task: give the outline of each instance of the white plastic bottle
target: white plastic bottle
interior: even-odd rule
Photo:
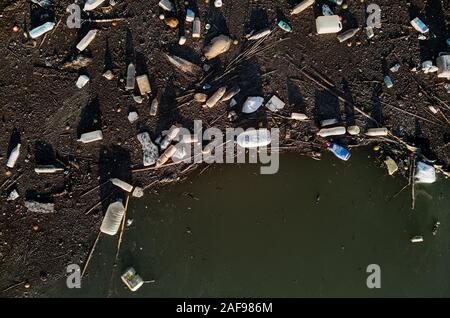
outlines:
[[[37,38],[41,36],[54,28],[55,24],[54,22],[47,22],[33,29],[29,32],[30,37],[33,39]]]
[[[18,158],[19,157],[21,144],[19,143],[11,152],[7,162],[7,167],[12,168],[14,167]]]
[[[109,205],[106,213],[103,220],[100,228],[101,232],[110,235],[114,235],[117,233],[125,213],[125,209],[121,201],[119,200],[114,202]]]

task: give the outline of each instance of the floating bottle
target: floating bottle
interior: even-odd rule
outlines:
[[[21,145],[20,143],[16,145],[16,146],[11,152],[8,159],[7,163],[7,167],[12,168],[14,167],[16,163],[20,153],[20,149]]]
[[[128,65],[127,72],[127,77],[125,89],[128,90],[133,90],[135,85],[135,76],[136,72],[135,67],[133,63],[131,63]]]
[[[351,156],[350,152],[345,148],[335,143],[327,142],[327,146],[330,151],[337,157],[342,160],[347,161]]]
[[[125,209],[121,201],[119,200],[114,202],[109,205],[105,215],[102,222],[100,229],[101,232],[110,235],[114,235],[117,233],[125,213]]]
[[[29,32],[30,37],[33,39],[37,38],[41,36],[54,28],[55,24],[54,22],[47,22],[33,29]]]

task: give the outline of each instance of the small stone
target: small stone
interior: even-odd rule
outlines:
[[[16,189],[13,189],[9,194],[7,198],[7,201],[12,201],[16,200],[19,196],[19,195]]]
[[[179,40],[178,44],[179,42],[179,45],[184,45],[186,42],[187,38],[184,36],[180,36]]]
[[[27,282],[27,283],[24,284],[24,288],[28,289],[31,288],[31,284]]]

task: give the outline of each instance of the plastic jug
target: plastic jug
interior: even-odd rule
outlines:
[[[329,16],[320,16],[316,18],[316,26],[317,32],[318,34],[322,34],[337,33],[342,30],[342,24],[338,15],[331,15]]]

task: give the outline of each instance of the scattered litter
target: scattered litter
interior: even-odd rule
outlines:
[[[416,167],[415,182],[418,183],[428,183],[426,184],[434,183],[436,180],[436,175],[435,168],[420,161],[418,161]]]
[[[352,28],[354,29],[350,29],[344,32],[339,34],[337,37],[337,38],[339,41],[341,43],[345,41],[346,41],[354,36],[359,32],[360,28]]]
[[[257,40],[269,35],[272,31],[270,28],[266,28],[256,33],[253,33],[253,31],[247,36],[248,40],[252,41]]]
[[[42,165],[35,167],[35,172],[39,174],[49,174],[65,171],[63,170],[65,169],[56,167],[53,165]]]
[[[208,99],[205,104],[206,107],[211,108],[213,107],[219,102],[226,92],[226,86],[223,86],[216,90],[216,92],[210,97]]]
[[[327,142],[327,146],[328,148],[335,156],[344,161],[347,161],[351,156],[350,152],[345,148],[335,143]]]
[[[390,69],[390,71],[396,73],[394,72],[398,72],[401,66],[400,63],[397,63],[393,65]]]
[[[199,17],[196,17],[194,20],[193,24],[192,35],[193,38],[200,38],[201,34],[201,21]]]
[[[127,219],[126,224],[127,227],[131,226],[133,224],[134,220],[132,219]]]
[[[290,32],[289,33],[293,31],[292,26],[287,22],[283,20],[280,20],[277,25],[279,25],[277,26],[286,32]]]
[[[391,157],[387,156],[385,161],[384,162],[388,170],[388,174],[391,175],[393,175],[398,169],[398,165],[396,163]]]
[[[120,275],[122,280],[129,289],[134,292],[135,291],[139,289],[144,283],[143,279],[137,274],[134,268],[131,267],[126,270],[124,274]]]
[[[177,149],[178,148],[174,145],[170,145],[158,159],[157,159],[156,163],[156,167],[159,167],[163,165],[176,153]]]
[[[411,238],[410,241],[412,243],[420,243],[424,241],[423,236],[415,236]]]
[[[195,94],[194,95],[194,100],[199,103],[205,103],[208,98],[208,96],[206,94],[202,93],[197,93]]]
[[[125,209],[120,199],[118,201],[111,203],[108,207],[102,222],[100,229],[101,232],[109,235],[113,235],[117,234],[119,228],[125,213]]]
[[[338,126],[340,127],[327,128],[323,128],[316,134],[322,137],[337,136],[346,134],[346,128],[342,126]]]
[[[339,122],[338,121],[336,118],[332,118],[330,119],[326,119],[321,121],[320,123],[321,127],[325,127],[333,125]]]
[[[86,133],[83,133],[78,140],[79,141],[80,141],[83,143],[88,143],[98,141],[103,139],[102,131],[101,130],[97,130],[95,131],[90,132]]]
[[[322,14],[325,16],[329,16],[334,15],[333,11],[331,9],[328,5],[324,4],[322,6]]]
[[[432,61],[431,60],[427,60],[422,63],[422,70],[425,74],[430,73],[436,72],[438,71],[438,67],[434,66]]]
[[[367,129],[366,133],[365,133],[366,135],[371,137],[382,136],[387,136],[389,132],[387,128],[385,127],[381,127],[383,128],[373,128]]]
[[[21,144],[19,143],[13,148],[8,158],[7,164],[6,164],[8,168],[14,168],[20,154],[20,152]]]
[[[341,31],[342,29],[342,24],[338,15],[334,15],[330,16],[320,16],[316,18],[316,25],[317,33],[320,34],[324,34],[337,33]]]
[[[156,116],[158,111],[159,105],[159,95],[152,100],[150,108],[150,116]]]
[[[230,107],[231,108],[232,108],[237,105],[237,101],[233,98],[232,98],[229,105]]]
[[[137,112],[135,111],[130,111],[128,115],[128,119],[130,123],[133,123],[138,120],[139,117]]]
[[[410,21],[411,25],[418,31],[424,34],[430,31],[427,25],[421,20],[417,17],[414,19]]]
[[[231,45],[232,41],[230,37],[225,35],[219,35],[211,40],[210,44],[204,48],[204,53],[205,57],[209,60],[214,58],[228,51]]]
[[[191,62],[177,56],[171,55],[167,55],[166,53],[166,57],[172,65],[173,65],[182,72],[197,76],[202,73],[202,71],[201,67]]]
[[[130,63],[127,68],[127,76],[125,89],[128,90],[133,90],[135,86],[135,78],[136,72],[134,63]]]
[[[246,131],[238,135],[236,141],[239,146],[243,148],[250,148],[265,147],[271,143],[271,135],[268,129],[263,128],[256,130],[254,129]]]
[[[222,7],[223,3],[222,4],[222,0],[214,0],[214,6],[217,8]]]
[[[193,22],[195,18],[195,14],[193,10],[189,9],[187,9],[186,12],[186,19],[185,17],[186,22]]]
[[[436,59],[437,69],[437,74],[438,78],[445,78],[450,79],[450,54],[440,54],[440,56]]]
[[[375,34],[374,33],[374,28],[370,26],[368,26],[364,29],[366,29],[366,35],[368,39],[369,39],[373,38]]]
[[[140,187],[135,187],[132,193],[132,196],[138,198],[142,197],[144,194],[144,190]]]
[[[112,71],[111,70],[107,70],[107,71],[103,73],[103,77],[104,77],[108,80],[112,80],[114,79],[114,75]]]
[[[32,0],[33,3],[37,4],[43,8],[47,8],[51,6],[52,4],[52,0]]]
[[[102,4],[105,0],[87,0],[85,3],[83,10],[86,11],[90,11],[95,9]]]
[[[437,233],[440,227],[441,224],[438,220],[433,226],[432,233],[434,237]]]
[[[90,30],[77,45],[76,47],[80,52],[86,49],[89,45],[94,39],[95,38],[98,31],[98,30],[94,29],[96,30]]]
[[[355,125],[347,127],[347,130],[348,134],[352,135],[356,135],[360,134],[360,127]]]
[[[187,39],[185,36],[180,36],[179,40],[178,44],[179,42],[179,45],[184,45],[186,43]]]
[[[384,81],[387,87],[387,88],[391,88],[393,87],[393,83],[390,77],[391,76],[386,75],[385,77],[384,75]]]
[[[304,0],[299,4],[295,6],[291,12],[291,15],[299,14],[300,13],[306,9],[311,6],[315,3],[315,0]]]
[[[177,125],[172,125],[171,127],[162,141],[160,145],[162,150],[165,150],[170,144],[178,135],[180,131],[181,127],[175,126]]]
[[[25,206],[29,212],[40,213],[46,214],[49,213],[54,213],[54,203],[44,203],[33,201],[25,201]]]
[[[151,140],[150,135],[146,132],[144,132],[137,135],[137,139],[138,139],[142,146],[143,152],[143,165],[146,166],[153,165],[156,161],[158,157],[158,148]]]
[[[132,97],[135,102],[139,104],[143,103],[143,99],[144,100],[142,96],[138,95],[132,94]]]
[[[239,86],[235,85],[230,89],[226,91],[226,92],[221,99],[221,102],[223,102],[227,101],[231,99],[238,94],[241,90]]]
[[[138,85],[139,90],[142,96],[151,93],[151,89],[148,77],[146,74],[141,75],[136,77],[136,81]]]
[[[15,189],[13,189],[9,194],[7,198],[7,201],[13,201],[17,199],[18,197],[19,199],[19,194],[17,190]]]
[[[428,106],[429,110],[434,114],[437,114],[438,113],[438,109],[433,106]]]
[[[174,17],[169,17],[165,19],[164,18],[164,23],[168,26],[173,29],[177,28],[179,23],[178,19]]]
[[[264,98],[260,97],[248,97],[243,106],[242,111],[244,113],[252,113],[259,109],[259,107],[263,104],[264,100]]]
[[[37,38],[41,36],[47,32],[52,30],[54,28],[55,24],[54,22],[47,22],[33,29],[29,32],[30,37],[33,39]]]
[[[285,104],[284,102],[275,95],[273,95],[271,99],[267,102],[265,106],[270,110],[274,112],[276,112],[279,110],[284,108]]]
[[[112,178],[110,179],[111,183],[127,192],[131,192],[133,190],[133,186],[128,183],[117,178]]]
[[[89,81],[89,77],[85,75],[80,75],[78,79],[77,78],[76,87],[80,89],[84,87]]]
[[[163,9],[167,11],[173,11],[174,9],[174,7],[171,1],[169,0],[161,0],[158,5]]]
[[[305,114],[301,113],[297,113],[293,112],[295,113],[291,113],[291,117],[290,118],[294,120],[303,121],[308,119],[308,118]]]

